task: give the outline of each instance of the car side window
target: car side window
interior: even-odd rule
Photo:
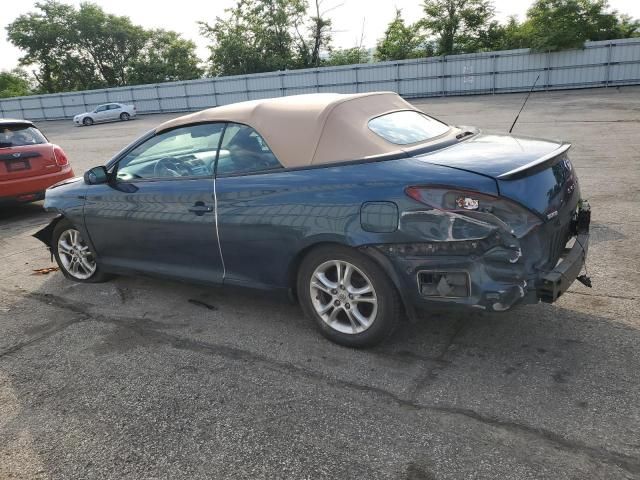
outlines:
[[[105,105],[101,106],[100,106],[96,109],[96,113],[99,112],[101,112],[107,110],[107,106]]]
[[[216,156],[222,133],[224,129],[224,123],[210,123],[208,124],[192,125],[171,130],[155,135],[125,155],[117,164],[115,168],[115,174],[118,181],[154,180],[184,178],[213,177]]]
[[[216,174],[220,176],[252,173],[280,168],[283,168],[265,141],[253,128],[242,124],[228,123],[221,146],[217,165]]]

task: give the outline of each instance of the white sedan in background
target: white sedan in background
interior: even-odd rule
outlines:
[[[73,120],[75,124],[88,126],[100,122],[120,120],[121,121],[126,121],[136,116],[136,107],[133,105],[128,105],[117,103],[109,103],[100,105],[93,111],[79,114],[75,116]]]

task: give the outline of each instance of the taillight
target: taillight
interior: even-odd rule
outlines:
[[[477,192],[460,190],[443,186],[412,186],[405,189],[406,194],[413,199],[435,209],[456,213],[478,220],[501,226],[519,238],[523,236],[536,226],[542,223],[541,219],[529,210],[510,200],[504,198]]]
[[[55,145],[53,150],[54,154],[54,157],[57,165],[61,167],[67,166],[69,163],[68,158],[60,146]]]

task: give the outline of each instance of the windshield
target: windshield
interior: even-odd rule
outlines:
[[[4,148],[42,144],[48,143],[43,135],[34,127],[27,125],[0,125],[0,148]]]
[[[394,144],[403,145],[411,144],[426,141],[443,134],[449,130],[449,126],[424,114],[414,111],[399,111],[380,116],[372,119],[368,123],[369,128],[375,133],[389,142]]]

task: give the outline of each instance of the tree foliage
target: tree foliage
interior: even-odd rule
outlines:
[[[205,22],[200,22],[202,34],[211,39],[209,63],[209,70],[212,75],[228,75],[283,70],[296,67],[295,49],[296,43],[296,31],[300,29],[304,22],[304,16],[307,6],[305,0],[239,0],[235,7],[226,10],[228,18],[217,17],[213,26]]]
[[[235,6],[226,10],[225,18],[217,17],[213,23],[200,22],[201,33],[211,40],[209,63],[209,74],[214,75],[232,75],[301,68],[317,67],[323,64],[323,55],[331,50],[331,21],[327,16],[327,11],[323,11],[322,0],[314,0],[311,12],[307,0],[238,0]]]
[[[351,47],[351,48],[331,50],[328,57],[323,64],[329,66],[335,66],[368,63],[370,59],[370,55],[366,48],[360,47]]]
[[[23,96],[30,94],[31,90],[30,82],[27,73],[23,70],[17,68],[11,71],[0,71],[0,98]]]
[[[537,0],[527,12],[527,18],[521,27],[521,32],[527,39],[528,46],[538,50],[558,50],[570,48],[579,48],[588,40],[594,41],[621,38],[627,38],[638,34],[638,23],[625,16],[621,16],[615,11],[610,11],[607,0]]]
[[[332,38],[331,31],[332,21],[326,16],[328,12],[321,12],[321,0],[314,0],[314,5],[315,9],[308,22],[307,31],[307,36],[301,33],[299,29],[296,29],[298,40],[298,63],[301,68],[310,67],[320,67],[323,61],[321,56],[323,52],[330,50]]]
[[[185,39],[175,32],[161,29],[149,30],[134,24],[128,17],[109,14],[94,3],[82,3],[78,7],[56,0],[39,0],[32,12],[22,15],[6,27],[9,40],[24,52],[19,63],[32,69],[34,87],[24,70],[1,73],[1,95],[24,94],[31,91],[48,93],[199,78],[205,73],[200,67],[194,42]],[[379,61],[519,48],[554,50],[581,47],[585,41],[639,36],[639,21],[610,9],[607,0],[535,0],[522,23],[513,16],[503,23],[495,21],[493,0],[422,0],[424,16],[413,24],[406,23],[398,9],[376,46],[374,59]],[[339,5],[329,8],[323,3],[334,0],[236,0],[235,6],[226,10],[223,18],[217,17],[212,23],[200,22],[201,33],[211,41],[207,73],[218,76],[370,62],[371,56],[361,40],[355,47],[334,49],[332,45],[332,24],[328,13]]]
[[[45,93],[127,85],[157,79],[161,81],[168,79],[177,80],[195,78],[201,74],[195,52],[195,44],[181,38],[178,33],[159,30],[147,30],[132,23],[128,17],[109,14],[97,5],[90,3],[82,3],[79,8],[53,0],[46,0],[35,4],[37,10],[20,16],[7,27],[8,39],[26,53],[20,59],[21,65],[35,66],[33,73],[38,85],[38,91]]]
[[[144,47],[133,60],[129,62],[129,82],[134,84],[157,83],[172,81],[197,79],[203,76],[204,70],[199,67],[199,60],[195,52],[196,47],[193,41],[184,39],[176,32],[159,29],[149,32],[149,37]]]
[[[388,25],[383,38],[378,41],[374,57],[377,61],[396,60],[424,57],[433,53],[431,46],[426,40],[426,36],[422,31],[420,23],[407,25],[402,17],[401,10],[396,8],[395,18]]]
[[[494,14],[494,8],[490,0],[423,0],[424,17],[421,22],[427,33],[435,37],[436,55],[447,55],[472,51],[476,51],[482,47],[481,39],[491,21]]]

